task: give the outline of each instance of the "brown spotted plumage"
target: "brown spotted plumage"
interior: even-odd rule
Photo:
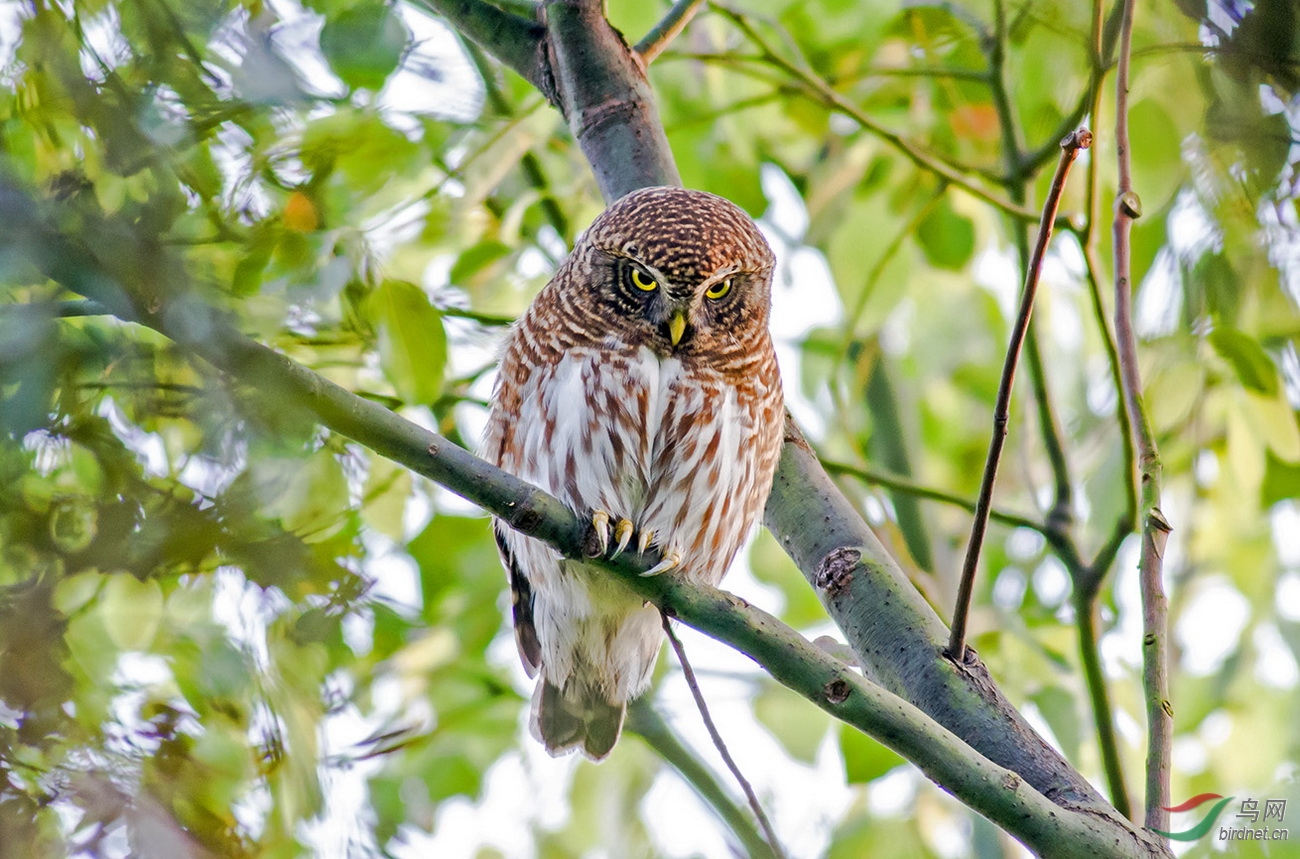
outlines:
[[[735,205],[710,193],[651,187],[621,198],[598,217],[507,338],[485,439],[485,457],[554,494],[582,515],[591,517],[599,545],[610,554],[658,549],[664,560],[654,568],[716,585],[760,516],[782,446],[783,403],[779,374],[768,330],[773,254],[752,220]],[[521,658],[530,675],[541,674],[533,704],[532,731],[553,755],[580,749],[593,760],[605,758],[618,738],[627,702],[646,688],[663,637],[658,612],[595,566],[561,558],[552,548],[495,522],[494,527],[513,595],[513,619]]]

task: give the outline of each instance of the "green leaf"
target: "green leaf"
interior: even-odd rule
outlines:
[[[1050,727],[1067,759],[1078,761],[1082,734],[1082,727],[1075,696],[1059,686],[1050,686],[1031,696],[1031,698]]]
[[[483,775],[473,761],[460,754],[451,754],[430,760],[424,776],[424,781],[431,800],[435,802],[459,795],[473,796],[477,795],[481,786]]]
[[[1179,153],[1182,136],[1165,107],[1158,98],[1145,98],[1130,107],[1129,120],[1132,131],[1130,143],[1134,176],[1140,177],[1139,191],[1145,212],[1153,213],[1162,208],[1176,193],[1187,173]]]
[[[955,212],[946,196],[929,213],[919,224],[916,231],[916,238],[928,261],[935,266],[952,270],[961,270],[969,261],[974,251],[975,243],[974,224],[970,219]]]
[[[385,2],[364,2],[344,10],[326,21],[320,35],[320,47],[333,70],[349,88],[380,89],[399,64],[412,34],[394,6]]]
[[[766,681],[754,700],[754,715],[794,758],[809,764],[813,763],[829,723],[829,718],[825,713],[810,706],[808,701],[782,686]]]
[[[1246,394],[1247,411],[1253,418],[1259,434],[1271,452],[1284,462],[1300,462],[1300,429],[1297,425],[1297,413],[1290,405],[1282,392],[1278,391],[1274,395],[1266,397],[1251,393]]]
[[[902,757],[876,740],[847,724],[840,724],[838,733],[846,780],[851,784],[864,784],[872,781],[906,762]]]
[[[1209,312],[1220,326],[1231,327],[1237,324],[1237,318],[1242,296],[1242,285],[1243,275],[1235,270],[1227,255],[1221,252],[1212,252],[1200,257],[1192,268],[1187,286],[1188,294],[1194,313]]]
[[[376,321],[381,362],[387,378],[403,400],[414,404],[431,404],[441,394],[447,346],[441,315],[432,305],[423,290],[409,282],[389,280],[383,282],[370,297],[372,314]]]
[[[141,582],[129,574],[120,573],[108,576],[100,597],[100,604],[107,636],[120,649],[126,651],[147,649],[153,641],[163,614],[163,596],[158,582],[152,579]]]
[[[1270,506],[1284,499],[1300,497],[1300,464],[1286,463],[1270,454],[1266,459],[1266,472],[1261,489],[1261,505]]]
[[[449,279],[452,284],[463,287],[468,287],[481,278],[474,277],[490,269],[492,264],[510,255],[512,248],[501,242],[493,239],[480,242],[463,251],[453,265],[449,274]]]
[[[371,460],[364,493],[363,522],[396,541],[401,541],[404,530],[404,515],[407,500],[411,492],[412,480],[410,471],[385,458],[374,456]]]
[[[389,125],[373,110],[341,108],[310,122],[302,136],[302,161],[319,180],[337,171],[343,181],[331,186],[331,192],[323,197],[323,217],[325,223],[347,218],[352,208],[371,202],[368,198],[403,200],[402,186],[392,183],[393,179],[421,169],[427,162],[419,144]]]
[[[1240,331],[1224,327],[1219,327],[1210,333],[1209,340],[1219,354],[1231,363],[1239,379],[1245,387],[1269,396],[1275,395],[1279,388],[1277,369],[1273,361],[1257,341]]]

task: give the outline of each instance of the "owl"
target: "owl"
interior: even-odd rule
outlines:
[[[660,559],[645,575],[668,573],[716,586],[761,513],[769,492],[783,439],[783,393],[769,329],[773,253],[753,221],[733,203],[709,193],[657,186],[623,196],[597,218],[507,337],[484,440],[484,458],[553,494],[591,523],[592,545],[611,558],[628,551],[658,550]],[[545,543],[517,533],[498,520],[492,524],[513,597],[513,621],[520,657],[530,677],[540,674],[532,704],[530,729],[553,756],[579,749],[591,760],[603,760],[619,738],[627,703],[646,689],[663,639],[660,614],[599,566],[563,557]]]

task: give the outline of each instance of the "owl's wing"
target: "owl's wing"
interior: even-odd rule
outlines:
[[[526,672],[530,678],[535,676],[541,665],[541,648],[534,622],[534,600],[532,588],[505,536],[506,526],[498,521],[493,524],[494,538],[504,565],[508,572],[512,603],[512,616],[518,650]]]

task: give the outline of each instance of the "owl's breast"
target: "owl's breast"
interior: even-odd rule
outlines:
[[[658,359],[646,347],[620,350],[578,348],[568,350],[553,365],[532,368],[520,386],[516,413],[493,412],[493,420],[499,424],[502,440],[499,464],[559,497],[580,513],[598,508],[623,516],[634,516],[644,503],[663,398],[663,387]]]

